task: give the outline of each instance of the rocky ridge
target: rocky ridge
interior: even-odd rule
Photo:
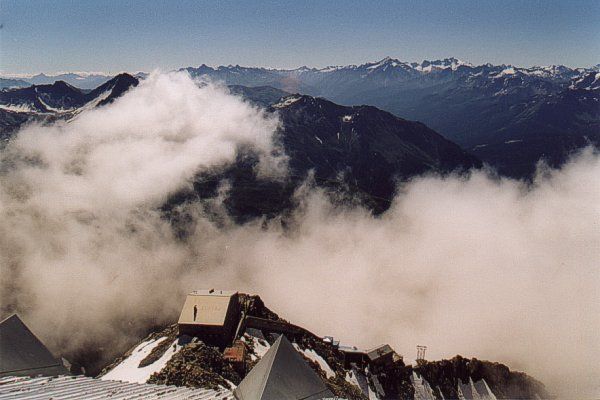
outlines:
[[[438,399],[463,398],[500,399],[552,398],[542,383],[522,372],[512,371],[503,364],[457,356],[449,360],[432,361],[420,360],[414,365],[407,365],[401,356],[395,354],[393,360],[384,364],[348,363],[342,349],[329,339],[319,337],[301,328],[292,334],[286,334],[306,361],[319,375],[337,397],[349,399]],[[265,332],[255,329],[246,329],[238,342],[245,346],[244,370],[240,371],[239,366],[231,362],[218,347],[212,347],[195,338],[177,336],[177,325],[171,325],[148,336],[141,343],[164,338],[160,343],[169,345],[156,346],[139,364],[139,368],[150,366],[166,354],[173,339],[178,340],[175,345],[178,349],[161,369],[149,376],[147,382],[152,383],[218,390],[233,390],[276,340],[278,334]],[[288,323],[265,306],[259,296],[240,295],[248,302],[247,315],[282,323]],[[103,376],[130,356],[135,347],[102,372]]]

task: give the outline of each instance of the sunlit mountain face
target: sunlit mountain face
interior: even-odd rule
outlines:
[[[477,66],[455,58],[415,63],[404,62],[387,57],[381,61],[349,66],[333,66],[320,69],[304,67],[293,70],[281,70],[233,66],[185,68],[192,76],[207,76],[233,84],[254,86],[267,85],[294,93],[298,92],[323,97],[344,105],[372,105],[406,119],[420,121],[496,168],[503,174],[516,177],[528,177],[534,172],[536,163],[541,159],[554,166],[561,165],[570,154],[586,145],[599,143],[600,100],[598,67],[582,68],[571,68],[559,65],[525,68],[506,65],[485,64]]]

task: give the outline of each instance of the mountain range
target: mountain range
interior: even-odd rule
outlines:
[[[503,175],[528,178],[540,159],[559,166],[570,153],[588,145],[600,146],[600,68],[573,69],[562,66],[523,68],[490,64],[475,66],[453,58],[412,64],[389,58],[373,63],[318,69],[303,67],[292,71],[234,66],[185,68],[190,75],[224,81],[231,92],[277,116],[281,122],[275,139],[288,157],[289,176],[283,180],[257,174],[258,154],[242,149],[233,165],[197,174],[191,188],[174,194],[161,208],[179,235],[186,235],[186,223],[191,223],[178,204],[199,201],[210,216],[215,198],[223,197],[223,188],[227,188],[224,203],[230,215],[239,222],[284,214],[294,208],[298,189],[306,183],[322,188],[334,202],[359,202],[378,214],[387,209],[399,183],[425,173],[460,174],[489,162]],[[542,383],[498,363],[455,357],[450,360],[412,362],[396,355],[379,370],[353,366],[344,357],[358,349],[333,347],[334,338],[321,338],[302,330],[294,345],[334,394],[351,398],[548,398]],[[124,370],[131,375],[149,366],[144,381],[166,384],[231,388],[243,378],[224,354],[197,341],[182,341],[175,325],[161,327],[105,369],[104,376]],[[142,80],[144,74],[135,76],[123,73],[90,87],[77,87],[71,79],[34,83],[15,80],[0,92],[0,139],[9,141],[18,129],[29,121],[49,122],[76,118],[80,113],[112,103]],[[276,340],[269,333],[254,329],[240,335],[244,367],[260,360]],[[247,315],[271,321],[273,327],[284,321],[253,297]]]
[[[57,119],[68,119],[73,117],[84,110],[110,103],[123,94],[130,88],[137,85],[139,81],[135,78],[128,74],[120,74],[92,90],[83,90],[63,81],[57,81],[51,84],[33,85],[26,87],[0,90],[0,139],[8,139],[12,133],[25,123],[33,120],[50,122]]]
[[[552,166],[559,166],[574,152],[588,145],[598,146],[600,142],[600,65],[584,68],[572,68],[560,65],[524,68],[507,65],[475,65],[453,58],[415,63],[387,57],[379,61],[353,65],[318,68],[277,69],[235,66],[205,66],[181,68],[194,77],[205,77],[226,83],[235,94],[242,91],[259,106],[268,107],[287,93],[296,93],[329,100],[343,106],[371,105],[407,120],[420,121],[497,170],[500,174],[520,178],[531,177],[539,161],[543,160]],[[45,83],[60,78],[74,90],[81,91],[63,104],[47,99],[49,107],[76,105],[91,98],[90,88],[93,82],[110,79],[104,75],[84,74],[66,74],[52,77],[41,74],[29,79],[29,83],[44,82],[36,86],[40,91],[49,90]],[[0,102],[3,111],[27,111],[22,104],[11,99],[11,93],[20,89],[3,89]],[[3,132],[22,122],[22,115],[9,114],[0,119]],[[33,112],[45,112],[43,104],[32,102]],[[12,80],[13,87],[23,85],[21,81]],[[144,78],[145,74],[138,73],[134,79]]]
[[[378,213],[387,209],[399,182],[426,172],[446,173],[463,171],[482,166],[479,160],[423,124],[406,120],[371,106],[342,106],[322,98],[289,93],[270,87],[231,86],[230,91],[261,107],[270,113],[277,113],[282,123],[275,137],[289,158],[289,178],[284,180],[256,176],[257,155],[249,151],[241,152],[235,163],[222,170],[204,172],[196,177],[193,192],[174,194],[164,210],[171,212],[177,204],[190,199],[209,199],[219,195],[219,188],[226,182],[230,184],[229,194],[225,203],[230,214],[241,221],[266,215],[273,216],[292,208],[293,193],[309,178],[318,186],[326,189],[341,200],[359,201]],[[4,135],[7,139],[23,123],[32,119],[46,121],[72,118],[84,110],[108,104],[139,82],[138,78],[125,74],[120,74],[92,91],[83,91],[63,81],[50,84],[0,91],[0,114]]]
[[[553,166],[558,166],[575,150],[589,144],[598,145],[600,141],[600,70],[598,65],[588,68],[572,68],[560,66],[521,68],[508,65],[496,65],[488,64],[475,66],[455,58],[417,63],[408,63],[387,57],[380,61],[360,65],[336,66],[319,69],[304,67],[292,70],[283,70],[234,66],[212,68],[205,65],[195,68],[184,68],[193,76],[205,76],[233,85],[256,86],[269,86],[288,91],[324,97],[342,105],[372,105],[406,119],[420,121],[498,169],[502,174],[520,178],[530,176],[539,160],[543,159]]]
[[[78,88],[86,90],[93,89],[110,80],[113,76],[108,74],[98,73],[65,73],[50,75],[42,73],[30,76],[14,77],[0,77],[0,89],[11,88],[25,87],[33,85],[39,85],[52,84],[58,81],[63,81]]]

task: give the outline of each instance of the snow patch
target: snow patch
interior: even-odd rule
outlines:
[[[248,343],[252,343],[255,355],[251,354],[251,358],[254,360],[261,359],[266,353],[270,348],[269,343],[265,340],[246,334],[242,338],[242,340]]]
[[[293,344],[296,350],[304,354],[308,358],[313,361],[317,363],[320,367],[326,374],[327,378],[335,377],[335,373],[323,358],[317,353],[312,349],[308,349],[302,350],[295,342],[294,344]]]
[[[229,387],[230,388],[222,388],[226,390],[230,390],[232,391],[236,389],[237,387],[238,386],[229,380],[224,378],[223,379],[228,383]]]
[[[40,96],[37,96],[37,98],[44,107],[49,111],[57,113],[62,113],[71,111],[72,110],[65,109],[61,109],[52,107],[45,103]],[[36,87],[36,91],[37,93],[37,89]]]
[[[391,59],[390,57],[386,57],[386,58],[377,63],[371,65],[367,64],[365,64],[370,66],[366,67],[366,69],[370,70],[370,72],[381,68],[384,71],[391,67],[391,68],[402,67],[405,69],[410,69],[411,67],[405,63],[395,59]]]
[[[385,57],[384,59],[374,64],[373,64],[366,68],[371,70],[379,68],[380,67],[390,61],[392,59],[389,57]]]
[[[317,71],[326,73],[330,72],[333,72],[341,69],[345,67],[337,66],[329,66],[319,70]]]
[[[378,396],[377,396],[376,392],[371,389],[370,384],[368,387],[368,396],[369,400],[379,400]]]
[[[21,104],[17,105],[0,105],[0,109],[7,110],[5,111],[22,112],[37,112],[36,110],[32,108],[29,104]]]
[[[514,67],[509,67],[502,70],[502,71],[492,77],[492,79],[498,78],[506,76],[515,75],[517,71],[516,71]]]
[[[299,96],[290,96],[292,97],[288,97],[278,103],[275,104],[271,107],[275,108],[279,108],[277,109],[283,108],[289,106],[294,103],[301,99],[301,97]]]
[[[108,98],[112,93],[112,88],[110,89],[105,91],[98,96],[94,99],[85,104],[81,109],[86,110],[94,108],[101,102]]]
[[[177,340],[174,341],[160,358],[153,363],[140,369],[138,364],[151,353],[153,349],[167,339],[167,337],[158,338],[143,342],[134,349],[129,357],[128,357],[106,374],[101,377],[102,380],[113,380],[136,383],[144,383],[149,379],[151,375],[163,369],[167,363],[182,347],[177,344]]]
[[[572,80],[572,84],[569,87],[569,89],[573,89],[594,90],[600,88],[600,72],[593,74],[593,81],[586,86],[587,87],[582,87],[587,79],[591,79],[591,76],[587,74],[584,74]]]
[[[357,378],[354,373],[355,372],[351,370],[351,371],[346,372],[345,379],[347,382],[359,388],[360,388],[360,385]]]
[[[420,64],[413,64],[415,70],[424,73],[430,73],[433,71],[442,71],[447,69],[455,71],[462,66],[472,67],[474,65],[459,59],[452,58],[448,59],[431,61],[424,61]]]

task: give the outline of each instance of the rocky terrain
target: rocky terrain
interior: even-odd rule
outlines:
[[[542,383],[522,372],[511,371],[508,367],[502,364],[457,356],[449,360],[432,361],[420,360],[414,365],[407,365],[401,356],[396,354],[389,362],[374,364],[374,360],[349,364],[345,359],[344,348],[328,338],[321,338],[299,327],[295,332],[286,334],[296,349],[319,375],[333,393],[341,398],[354,399],[515,399],[552,398]],[[151,334],[102,371],[100,375],[103,379],[143,382],[210,389],[220,391],[232,391],[265,353],[277,338],[278,334],[249,328],[239,338],[246,350],[244,358],[244,369],[229,361],[221,349],[204,344],[199,338],[177,335],[177,325],[172,325]],[[258,296],[241,295],[248,303],[248,315],[284,323],[288,323],[266,307]]]
[[[258,159],[252,153],[242,153],[235,164],[223,170],[203,173],[195,179],[193,192],[179,193],[173,197],[165,209],[170,211],[183,202],[199,198],[209,199],[221,195],[219,190],[225,183],[229,187],[225,204],[230,215],[242,222],[255,217],[280,215],[293,207],[293,193],[308,180],[330,193],[334,202],[350,203],[355,202],[365,205],[378,214],[387,209],[399,183],[421,174],[432,172],[443,174],[464,172],[482,166],[479,160],[421,123],[405,120],[373,107],[365,106],[349,107],[341,106],[321,98],[299,95],[289,95],[272,104],[267,110],[278,115],[282,123],[277,138],[288,158],[288,179],[283,181],[257,176],[255,169]],[[245,96],[253,94],[246,91]]]
[[[496,168],[501,174],[519,178],[530,177],[540,159],[553,166],[559,166],[575,151],[589,145],[598,146],[600,142],[600,67],[572,68],[560,65],[525,67],[487,64],[475,65],[455,58],[409,62],[387,57],[379,61],[356,65],[334,66],[319,68],[276,69],[236,66],[205,66],[181,68],[194,77],[206,77],[230,85],[232,92],[243,95],[259,106],[268,107],[290,92],[325,98],[341,105],[372,105],[400,117],[421,122]],[[51,86],[59,81],[88,91],[110,80],[108,76],[89,74],[65,74],[54,76],[39,75],[22,79],[4,78],[0,82],[4,91],[14,91],[16,87],[26,89],[31,85]],[[13,114],[26,109],[8,108],[5,100],[0,100],[0,128],[3,132],[19,123],[23,116]],[[139,80],[148,74],[138,73],[134,77]]]

